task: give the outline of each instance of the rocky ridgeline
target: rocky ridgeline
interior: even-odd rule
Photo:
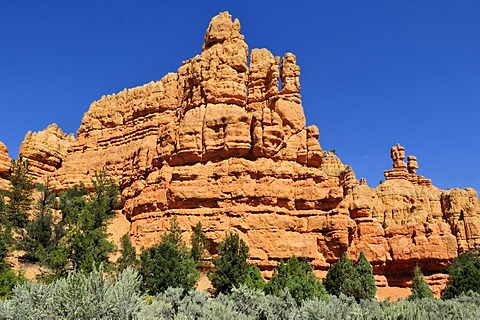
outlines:
[[[319,131],[316,126],[307,126],[300,95],[299,70],[294,54],[288,53],[281,59],[265,49],[253,49],[250,54],[240,30],[240,23],[225,12],[213,18],[206,33],[202,53],[183,63],[176,73],[169,73],[159,81],[104,97],[92,104],[83,119],[76,138],[64,134],[54,125],[39,133],[28,133],[19,152],[31,162],[34,176],[41,180],[48,178],[58,191],[82,182],[88,186],[92,173],[104,167],[116,180],[122,189],[123,213],[131,223],[130,233],[138,247],[154,244],[168,227],[172,216],[176,216],[183,229],[190,232],[198,221],[202,222],[209,240],[215,245],[229,232],[238,232],[250,247],[251,259],[268,277],[278,261],[293,255],[311,260],[319,275],[324,275],[330,266],[346,251],[353,259],[362,250],[373,265],[378,286],[407,286],[414,266],[418,264],[436,293],[445,285],[447,276],[442,272],[458,254],[480,244],[480,207],[477,193],[472,189],[443,191],[433,186],[430,180],[416,174],[419,165],[415,156],[409,156],[405,164],[405,150],[399,144],[391,148],[393,168],[385,172],[386,180],[376,188],[369,187],[364,179],[360,179],[331,152],[323,152],[318,141]],[[0,187],[6,183],[3,179],[11,167],[6,147],[0,143]]]

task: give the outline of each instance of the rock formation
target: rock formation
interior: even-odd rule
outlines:
[[[8,188],[9,183],[7,179],[11,169],[11,159],[8,153],[8,150],[6,146],[1,142],[0,143],[0,190],[4,190]]]
[[[417,175],[418,164],[416,156],[408,156],[408,165],[403,161],[405,157],[404,148],[398,144],[391,149],[393,168],[385,173],[386,180],[374,189],[361,184],[346,194],[345,198],[350,204],[350,217],[356,221],[356,235],[349,251],[353,254],[363,250],[376,269],[378,283],[385,276],[384,281],[394,285],[405,286],[410,279],[406,270],[411,271],[415,264],[419,265],[425,273],[434,291],[438,294],[445,284],[447,277],[443,271],[457,255],[479,245],[480,208],[476,191],[472,189],[456,189],[444,191],[433,186],[430,179]]]
[[[300,96],[299,71],[294,54],[286,54],[283,59],[273,56],[267,49],[253,49],[248,67],[248,48],[241,33],[238,20],[232,21],[230,14],[223,13],[213,19],[206,34],[202,53],[183,63],[176,74],[169,74],[159,81],[103,98],[92,104],[60,169],[53,174],[58,190],[82,181],[88,185],[90,174],[103,167],[118,181],[123,191],[124,214],[133,222],[131,232],[138,244],[146,245],[158,240],[160,235],[167,228],[171,215],[177,215],[185,229],[189,229],[201,219],[212,242],[219,242],[228,230],[237,230],[249,241],[252,248],[252,258],[266,269],[274,267],[277,260],[292,254],[308,257],[324,267],[329,266],[324,257],[317,249],[317,229],[329,228],[323,238],[334,243],[347,232],[331,230],[333,224],[344,224],[349,220],[347,208],[334,209],[342,199],[342,188],[338,184],[338,177],[331,177],[320,169],[323,153],[318,142],[319,130],[314,126],[307,127]],[[340,214],[329,217],[327,212],[336,209]],[[338,254],[324,253],[334,259]],[[313,225],[308,227],[309,219]]]
[[[384,172],[386,180],[398,179],[396,180],[408,180],[415,184],[423,185],[427,186],[431,186],[431,180],[424,177],[416,175],[418,169],[418,165],[417,158],[412,155],[408,156],[408,163],[404,163],[405,155],[405,148],[398,144],[391,148],[390,154],[393,162],[393,168]]]
[[[20,153],[23,157],[23,158],[28,160],[29,164],[30,173],[33,179],[45,178],[59,168],[67,154],[67,149],[74,141],[73,135],[67,135],[55,124],[53,124],[48,126],[45,130],[33,133],[28,131],[20,147]]]
[[[415,264],[419,264],[437,294],[447,280],[443,270],[460,253],[480,244],[480,207],[477,193],[472,189],[443,191],[433,186],[430,180],[417,174],[417,157],[409,156],[405,164],[405,149],[398,144],[391,149],[393,168],[385,172],[385,181],[375,188],[369,187],[364,179],[358,181],[352,168],[343,164],[334,152],[323,152],[319,143],[319,129],[315,126],[307,126],[300,93],[300,69],[293,54],[287,53],[281,59],[266,49],[253,49],[250,54],[240,30],[240,23],[225,12],[213,18],[206,32],[201,54],[183,63],[176,73],[170,73],[158,81],[103,97],[92,104],[83,119],[75,140],[53,127],[36,134],[27,134],[20,153],[31,160],[36,177],[51,175],[52,183],[58,191],[82,182],[88,186],[92,173],[103,168],[119,183],[122,192],[123,213],[130,222],[130,233],[138,246],[147,246],[157,241],[168,227],[172,216],[176,216],[182,228],[189,233],[200,220],[212,245],[222,240],[227,232],[238,232],[250,247],[251,259],[268,277],[279,260],[295,255],[310,260],[320,276],[346,252],[354,259],[362,250],[372,263],[378,286],[395,285],[408,286]],[[0,174],[8,169],[3,164],[0,147]]]
[[[415,156],[411,155],[412,156],[408,156],[408,158],[407,169],[409,174],[416,175],[416,171],[418,170],[418,164],[417,159]]]

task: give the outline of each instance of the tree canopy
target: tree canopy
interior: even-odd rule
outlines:
[[[186,247],[185,243],[182,239],[182,232],[176,219],[174,218],[171,223],[170,230],[163,235],[161,241],[157,244],[146,249],[140,254],[139,270],[145,289],[151,294],[161,293],[170,287],[179,287],[188,291],[194,288],[199,278],[199,272],[194,261]]]
[[[1,210],[2,208],[2,223],[8,228],[14,227],[15,228],[23,228],[26,226],[28,219],[28,213],[31,207],[32,199],[32,193],[34,188],[34,184],[29,173],[29,162],[20,155],[17,160],[12,161],[12,169],[8,179],[10,182],[10,187],[6,190],[3,191],[2,198],[6,196],[7,202],[2,201]]]
[[[373,268],[362,252],[361,252],[355,265],[353,263],[347,256],[345,252],[342,257],[342,259],[333,265],[328,272],[324,282],[325,287],[329,294],[339,296],[342,294],[353,297],[357,300],[365,299],[370,300],[375,297],[376,291],[375,280],[373,274]]]
[[[448,268],[449,276],[446,288],[441,292],[442,299],[449,299],[457,297],[464,293],[471,291],[473,292],[480,293],[480,249],[474,249],[460,256],[453,261],[452,265]]]
[[[434,298],[432,291],[428,285],[424,278],[424,276],[419,266],[416,266],[414,270],[414,274],[412,280],[412,291],[408,299],[411,300],[429,298]]]
[[[247,261],[249,257],[249,249],[245,242],[240,238],[238,234],[229,233],[223,241],[217,245],[218,255],[213,261],[215,267],[207,274],[210,280],[217,293],[229,293],[233,287],[238,287],[247,280],[246,278],[249,272],[250,266]]]
[[[305,300],[315,297],[323,299],[327,299],[327,292],[319,279],[315,275],[313,272],[313,268],[309,262],[304,260],[300,260],[294,256],[289,259],[286,263],[280,262],[274,272],[273,276],[267,284],[266,287],[266,292],[270,294],[279,295],[281,294],[283,290],[288,289],[290,293],[297,303],[300,304]]]

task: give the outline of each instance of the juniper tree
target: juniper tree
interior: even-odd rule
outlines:
[[[61,220],[55,227],[54,231],[60,238],[50,250],[44,259],[44,263],[53,270],[54,277],[63,275],[69,269],[74,269],[90,271],[97,265],[104,264],[108,266],[109,254],[115,251],[115,245],[109,241],[106,229],[108,221],[113,217],[118,198],[118,189],[114,181],[103,171],[98,171],[92,179],[93,190],[90,192],[82,185],[75,186],[60,193],[58,207],[62,216]]]
[[[264,279],[261,274],[260,270],[257,266],[253,265],[250,265],[247,274],[243,283],[241,284],[244,286],[251,289],[255,289],[263,291],[265,290],[266,283]]]
[[[365,299],[370,300],[375,297],[376,289],[372,266],[366,258],[362,251],[355,265],[347,256],[345,252],[341,260],[334,264],[334,265],[328,272],[324,282],[325,287],[329,294],[338,296],[342,294],[353,297],[357,300]]]
[[[140,255],[139,272],[142,277],[143,284],[146,291],[153,295],[164,291],[170,287],[180,287],[188,291],[194,288],[199,278],[199,272],[196,267],[196,264],[187,249],[185,243],[182,239],[182,233],[180,228],[176,219],[172,219],[170,230],[163,235],[160,243],[144,250]]]
[[[300,261],[297,257],[293,256],[285,263],[281,262],[274,271],[273,277],[270,280],[266,286],[266,292],[279,296],[283,290],[288,289],[292,296],[299,305],[306,300],[315,297],[326,299],[327,293],[321,282],[315,275],[312,267],[310,263],[306,261]]]
[[[203,230],[201,222],[198,222],[194,229],[191,239],[191,248],[190,252],[192,257],[196,263],[198,268],[201,269],[204,265],[204,260],[207,254],[208,250],[208,241]]]
[[[55,193],[52,191],[47,181],[46,185],[39,184],[36,189],[39,195],[35,208],[34,218],[28,222],[21,241],[19,247],[26,252],[24,257],[34,261],[43,261],[49,253],[55,246],[61,236],[54,224],[54,220],[52,210],[55,204]]]
[[[351,295],[355,292],[356,284],[356,279],[357,277],[353,263],[347,256],[345,252],[342,256],[341,260],[337,262],[328,270],[326,278],[324,280],[324,285],[328,293],[333,295],[338,296],[342,293],[346,295]]]
[[[459,296],[463,293],[466,293],[470,291],[480,293],[480,249],[474,249],[456,258],[448,269],[449,276],[446,288],[441,292],[442,299],[451,299]]]
[[[412,291],[408,299],[409,300],[421,299],[426,298],[434,298],[432,291],[425,280],[423,274],[418,266],[416,266],[414,270],[414,273],[412,281]]]
[[[17,228],[23,228],[26,226],[28,219],[28,213],[31,207],[32,198],[32,194],[34,187],[32,180],[29,173],[29,164],[27,159],[25,159],[20,155],[17,160],[12,161],[12,168],[11,173],[8,178],[10,182],[10,187],[2,193],[8,200],[3,206],[3,213],[4,217],[2,220],[10,226]]]
[[[132,243],[132,242],[128,233],[127,231],[127,233],[123,235],[120,239],[121,251],[121,256],[118,258],[117,263],[117,269],[121,271],[130,266],[131,267],[136,267],[138,262],[136,254],[136,250]]]
[[[210,280],[217,293],[229,293],[233,287],[237,287],[245,282],[250,266],[247,262],[249,255],[249,249],[245,242],[240,238],[238,234],[229,233],[223,241],[219,243],[217,247],[218,253],[218,257],[213,260],[215,267],[208,273],[208,277]]]
[[[357,278],[355,292],[351,295],[358,300],[362,299],[367,300],[371,300],[375,298],[376,290],[375,279],[373,275],[373,269],[370,263],[365,256],[363,252],[361,252],[355,266],[355,271]]]

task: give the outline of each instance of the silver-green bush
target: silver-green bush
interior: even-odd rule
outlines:
[[[269,295],[259,290],[254,290],[246,287],[234,288],[230,294],[220,294],[214,299],[208,297],[206,293],[194,291],[186,292],[180,288],[169,288],[164,292],[155,296],[146,296],[141,294],[140,287],[141,282],[136,271],[128,268],[115,276],[108,276],[100,269],[87,274],[76,272],[49,285],[28,282],[15,287],[11,299],[0,301],[0,320],[33,320],[42,319],[55,320],[66,319],[137,320],[162,319],[172,320],[191,319],[208,320],[227,319],[244,320],[295,319],[304,320],[322,319],[326,320],[347,319],[397,320],[420,319],[480,319],[480,294],[472,292],[450,300],[419,299],[411,301],[403,300],[394,302],[386,301],[379,302],[364,300],[357,302],[355,298],[343,296],[329,296],[328,300],[314,298],[304,301],[299,305],[286,289],[277,295]]]
[[[138,273],[129,267],[116,276],[106,276],[101,268],[90,273],[74,272],[50,285],[28,282],[14,288],[12,299],[0,302],[1,319],[64,319],[68,320],[97,319],[107,319],[128,320],[133,319],[142,307],[144,298],[140,293]]]

